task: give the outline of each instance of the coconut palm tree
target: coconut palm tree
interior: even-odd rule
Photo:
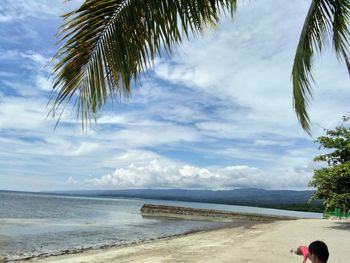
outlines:
[[[53,101],[52,112],[56,113],[59,109],[64,110],[66,103],[77,93],[77,98],[76,102],[77,112],[83,123],[96,115],[106,103],[108,98],[113,98],[119,95],[129,95],[131,83],[138,80],[141,73],[145,71],[152,63],[155,56],[160,56],[165,52],[170,53],[173,47],[191,35],[200,33],[205,27],[218,25],[220,13],[224,12],[234,16],[237,6],[237,0],[86,0],[79,8],[65,15],[63,24],[60,33],[60,40],[64,42],[63,46],[59,49],[55,57],[58,61],[54,68],[53,73],[55,78],[54,89],[58,91]],[[312,59],[315,52],[321,52],[325,43],[331,39],[337,58],[344,58],[348,63],[347,56],[349,45],[349,29],[350,5],[349,0],[310,0],[310,5],[300,37],[295,56],[292,72],[292,79],[294,99],[294,108],[302,128],[310,133],[310,122],[307,109],[312,95],[312,84],[314,80],[312,73]]]

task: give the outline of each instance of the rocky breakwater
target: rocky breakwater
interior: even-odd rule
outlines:
[[[161,217],[174,218],[196,220],[226,221],[237,220],[265,221],[288,220],[294,220],[298,217],[261,214],[236,212],[216,210],[204,209],[193,208],[172,206],[159,205],[149,204],[144,204],[141,209],[142,216],[147,217]]]

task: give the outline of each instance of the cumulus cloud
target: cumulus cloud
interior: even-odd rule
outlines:
[[[132,164],[124,168],[118,168],[112,173],[104,175],[100,177],[90,177],[84,180],[78,182],[71,177],[67,182],[90,188],[128,189],[133,188],[146,188],[159,189],[163,188],[167,189],[171,188],[188,189],[209,189],[213,190],[252,187],[258,187],[275,189],[288,187],[291,188],[307,188],[307,182],[310,178],[310,174],[300,170],[284,171],[285,174],[269,174],[258,168],[244,165],[229,166],[216,168],[208,168],[189,165],[183,165],[172,162],[155,159],[144,165],[136,165]]]
[[[67,184],[69,184],[73,185],[78,184],[78,181],[74,180],[74,178],[73,177],[69,177],[67,181]]]
[[[232,187],[245,185],[249,179],[248,175],[252,178],[259,178],[262,172],[255,168],[251,168],[246,166],[228,167],[222,169],[214,170],[187,165],[181,166],[175,164],[163,163],[157,160],[152,160],[146,165],[142,166],[130,165],[126,168],[116,169],[113,173],[98,177],[87,179],[82,183],[96,187],[138,188],[183,188],[206,189],[223,189]]]

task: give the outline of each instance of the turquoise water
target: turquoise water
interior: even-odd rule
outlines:
[[[180,220],[149,218],[143,218],[140,213],[140,209],[144,203],[150,203],[211,209],[248,212],[299,216],[303,217],[320,218],[321,214],[306,213],[267,209],[224,205],[154,200],[107,198],[95,198],[47,195],[30,193],[0,192],[0,261],[35,256],[43,254],[57,254],[75,251],[82,249],[95,248],[112,245],[118,245],[205,229],[228,226],[240,226],[247,223],[239,220],[230,223],[220,222]]]

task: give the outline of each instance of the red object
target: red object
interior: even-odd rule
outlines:
[[[308,247],[306,246],[300,246],[299,249],[304,258],[304,261],[306,261],[308,257],[309,251],[308,252]]]

